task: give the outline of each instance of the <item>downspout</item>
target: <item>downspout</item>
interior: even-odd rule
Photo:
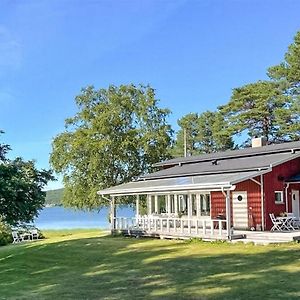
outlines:
[[[264,200],[264,184],[263,173],[260,177],[260,182],[261,182],[260,186],[261,202],[261,215],[262,231],[266,230],[265,229],[265,217]]]
[[[229,240],[232,240],[233,230],[232,232],[231,225],[231,215],[230,198],[230,190],[226,190],[226,192],[225,194],[224,187],[222,187],[222,192],[225,197],[226,203],[226,220],[227,236]]]
[[[288,209],[288,189],[290,185],[290,183],[286,183],[285,192],[286,207],[286,212],[290,211]]]
[[[263,174],[261,174],[260,177],[260,182],[254,179],[255,178],[250,178],[250,180],[256,183],[260,186],[260,190],[261,204],[261,228],[263,232],[265,228],[265,217],[264,200],[264,185]]]

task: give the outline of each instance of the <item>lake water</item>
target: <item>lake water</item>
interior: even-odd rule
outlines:
[[[111,227],[108,221],[108,217],[109,209],[105,207],[98,212],[88,212],[76,210],[68,209],[61,207],[57,206],[55,207],[47,207],[42,210],[39,215],[38,218],[34,221],[34,225],[40,229],[63,229],[86,228],[96,228],[107,229]],[[128,217],[134,217],[134,210],[130,207],[121,207],[117,209],[117,216]]]

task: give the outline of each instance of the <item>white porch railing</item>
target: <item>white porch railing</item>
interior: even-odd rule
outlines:
[[[120,230],[125,230],[134,229],[141,230],[145,231],[149,233],[154,233],[175,235],[194,236],[226,236],[227,233],[226,228],[226,220],[212,219],[197,219],[166,217],[143,216],[138,218],[115,217],[115,229]]]

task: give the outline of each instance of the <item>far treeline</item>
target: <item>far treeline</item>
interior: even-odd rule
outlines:
[[[257,136],[265,137],[269,143],[279,143],[289,141],[299,140],[300,136],[300,32],[298,32],[280,64],[271,67],[266,71],[268,79],[247,84],[233,89],[232,95],[227,103],[219,107],[215,111],[193,112],[182,117],[178,122],[180,128],[174,139],[174,132],[167,121],[170,111],[159,107],[159,101],[156,97],[155,89],[149,86],[131,84],[118,86],[111,85],[106,89],[96,89],[92,86],[85,87],[75,99],[79,111],[72,117],[65,120],[65,131],[56,136],[53,142],[50,161],[54,170],[63,175],[64,189],[64,205],[74,207],[91,209],[108,203],[106,199],[100,199],[96,192],[104,188],[130,181],[141,174],[153,171],[153,164],[172,157],[183,156],[184,152],[183,144],[185,135],[188,155],[194,155],[244,147],[248,146],[252,137]]]
[[[45,205],[48,206],[58,206],[62,205],[63,195],[63,188],[59,188],[61,189],[58,189],[46,191]]]

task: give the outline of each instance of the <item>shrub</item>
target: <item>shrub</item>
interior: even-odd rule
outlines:
[[[8,244],[12,242],[12,239],[11,228],[0,219],[0,246]]]

